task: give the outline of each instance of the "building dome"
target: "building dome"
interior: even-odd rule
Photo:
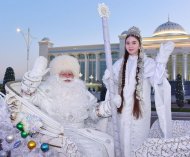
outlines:
[[[45,42],[45,41],[49,41],[51,40],[47,37],[45,37],[41,40]]]
[[[162,24],[158,27],[156,29],[153,34],[153,36],[159,36],[174,35],[184,35],[188,33],[186,32],[185,31],[182,26],[176,23],[172,22],[168,20],[168,22]]]
[[[127,35],[127,31],[123,31],[121,34],[122,35],[120,36]]]

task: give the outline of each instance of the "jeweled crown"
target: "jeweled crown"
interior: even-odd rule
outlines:
[[[128,29],[127,34],[127,36],[132,35],[139,37],[141,41],[141,38],[140,29],[134,26],[132,26],[132,27]]]

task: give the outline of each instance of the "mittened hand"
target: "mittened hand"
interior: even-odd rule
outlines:
[[[173,52],[175,46],[174,42],[170,41],[166,42],[168,43],[162,44],[162,49],[163,49],[161,53],[163,53],[169,55]]]
[[[170,55],[173,51],[175,46],[174,42],[170,41],[167,42],[163,44],[163,42],[160,47],[160,50],[157,56],[156,60],[157,62],[166,64],[168,60]]]
[[[46,72],[47,74],[48,69],[46,69],[47,67],[47,59],[45,57],[41,56],[39,56],[36,60],[34,64],[33,68],[30,73],[30,76],[33,77],[38,77],[43,76]]]
[[[121,96],[119,95],[115,95],[113,98],[113,103],[118,109],[121,105]]]

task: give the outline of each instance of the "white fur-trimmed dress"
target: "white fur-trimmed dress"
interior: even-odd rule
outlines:
[[[119,119],[120,139],[122,151],[124,157],[133,157],[136,149],[144,142],[148,135],[150,129],[151,109],[151,85],[154,89],[155,93],[155,103],[157,112],[159,119],[160,125],[165,136],[167,138],[171,136],[171,91],[169,83],[166,78],[165,65],[157,63],[152,59],[145,56],[144,59],[143,87],[143,105],[141,106],[142,110],[142,118],[136,120],[132,114],[134,101],[134,97],[133,95],[135,90],[136,80],[135,78],[136,74],[137,60],[137,56],[129,56],[126,67],[125,83],[124,90],[124,104],[123,108],[122,113],[118,115]],[[113,64],[113,69],[115,88],[116,93],[118,90],[119,69],[122,67],[123,57]],[[109,92],[108,90],[106,98],[109,98]],[[107,80],[103,80],[105,84],[108,84]]]

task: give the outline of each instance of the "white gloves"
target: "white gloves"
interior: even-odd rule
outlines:
[[[95,111],[96,115],[99,117],[107,117],[111,116],[112,112],[111,114],[111,105],[109,99],[108,101],[104,101],[100,102],[100,103],[97,107]],[[115,95],[112,100],[114,106],[115,105],[118,109],[121,105],[121,99],[120,95]]]
[[[41,56],[39,56],[36,60],[34,64],[33,68],[30,72],[30,74],[29,72],[30,77],[41,77],[48,72],[49,69],[45,69],[47,68],[47,59],[45,57]]]
[[[174,49],[175,45],[174,42],[170,41],[167,42],[163,44],[164,43],[161,44],[159,52],[156,58],[156,60],[159,64],[160,63],[166,64],[168,61],[170,55]]]
[[[119,95],[115,95],[112,100],[114,105],[118,108],[121,106],[121,96]]]
[[[23,96],[27,97],[32,95],[34,92],[35,94],[35,92],[37,88],[40,84],[42,79],[42,76],[47,73],[49,69],[46,69],[47,65],[47,59],[45,57],[41,56],[37,58],[35,62],[32,70],[28,72],[25,73],[22,80],[21,85],[21,89]]]

